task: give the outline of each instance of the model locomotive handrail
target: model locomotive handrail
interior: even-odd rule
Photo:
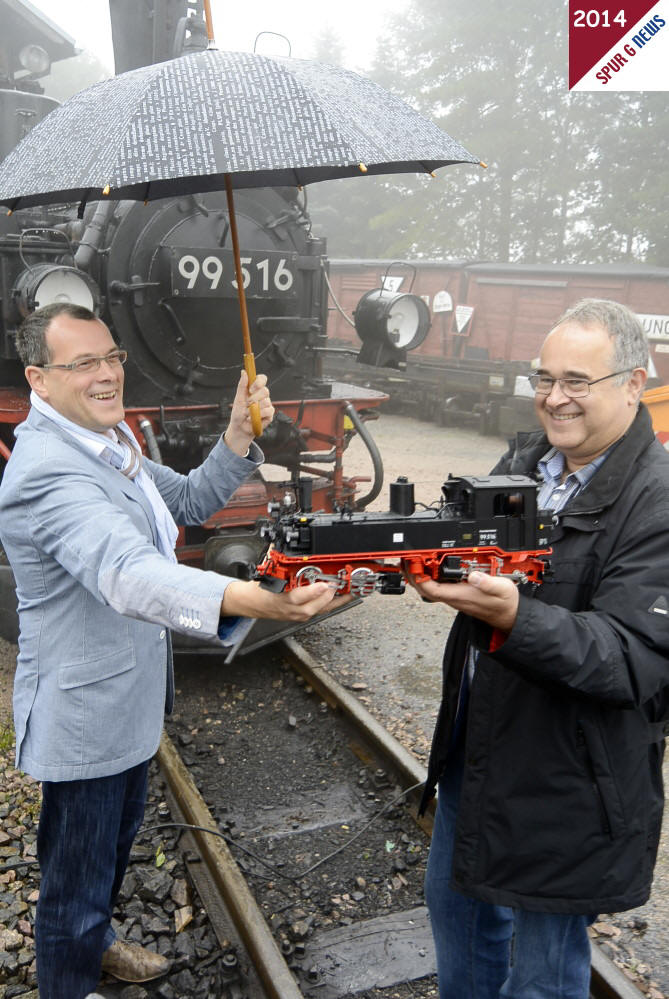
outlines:
[[[516,583],[540,583],[547,566],[549,518],[542,518],[536,508],[537,483],[523,476],[452,477],[443,485],[440,506],[416,511],[412,484],[401,478],[391,485],[391,511],[384,513],[342,511],[334,514],[304,513],[291,509],[282,511],[277,503],[270,510],[274,518],[264,529],[272,544],[256,571],[256,577],[264,585],[281,591],[320,580],[330,583],[339,594],[403,593],[406,574],[441,582],[462,580],[475,570],[508,577]]]

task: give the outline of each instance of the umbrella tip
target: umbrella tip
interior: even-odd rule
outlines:
[[[480,162],[479,164],[482,168],[487,169],[487,165],[485,162],[481,161]]]
[[[358,165],[360,172],[365,173],[369,172],[367,167],[364,163],[360,162]]]

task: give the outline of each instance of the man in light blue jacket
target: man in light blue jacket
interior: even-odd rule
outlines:
[[[252,583],[177,564],[174,552],[178,524],[200,524],[224,505],[237,487],[264,459],[251,430],[249,404],[258,403],[264,428],[275,413],[262,374],[250,388],[242,372],[227,430],[200,467],[183,476],[144,457],[123,415],[124,351],[118,348],[105,324],[82,307],[56,303],[30,315],[17,333],[17,349],[32,391],[30,416],[16,429],[16,444],[0,486],[0,535],[16,577],[20,630],[14,701],[17,766],[44,783],[38,842],[41,883],[35,930],[40,999],[79,999],[96,990],[101,968],[125,981],[147,981],[167,971],[165,958],[114,938],[110,917],[145,805],[148,765],[160,742],[164,711],[172,708],[173,678],[169,628],[226,643],[249,617],[301,621],[323,611],[334,595],[324,582],[277,595]]]

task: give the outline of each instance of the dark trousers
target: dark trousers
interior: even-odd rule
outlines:
[[[462,732],[454,742],[446,771],[439,785],[437,808],[426,876],[425,891],[436,949],[440,999],[588,999],[589,993],[591,951],[587,929],[597,916],[569,915],[525,911],[483,902],[460,893],[450,887],[456,823],[464,765],[464,736]]]
[[[37,841],[37,855],[42,873],[35,927],[37,970],[40,999],[81,999],[96,989],[99,982],[102,953],[116,938],[111,926],[112,910],[123,880],[133,840],[143,820],[148,784],[148,761],[122,773],[108,777],[59,782],[42,782],[42,802]]]

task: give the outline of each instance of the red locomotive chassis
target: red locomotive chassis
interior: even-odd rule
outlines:
[[[376,590],[383,593],[401,593],[404,589],[405,573],[420,580],[429,578],[441,582],[460,582],[475,570],[495,576],[507,576],[517,583],[531,582],[540,584],[550,553],[549,549],[529,551],[506,551],[497,547],[471,547],[455,549],[431,549],[404,551],[400,560],[396,551],[385,551],[363,554],[324,554],[295,556],[287,555],[272,548],[258,568],[258,577],[267,583],[276,585],[280,583],[288,590],[317,581],[327,581],[335,588],[338,595],[349,594],[360,597],[369,595]]]

